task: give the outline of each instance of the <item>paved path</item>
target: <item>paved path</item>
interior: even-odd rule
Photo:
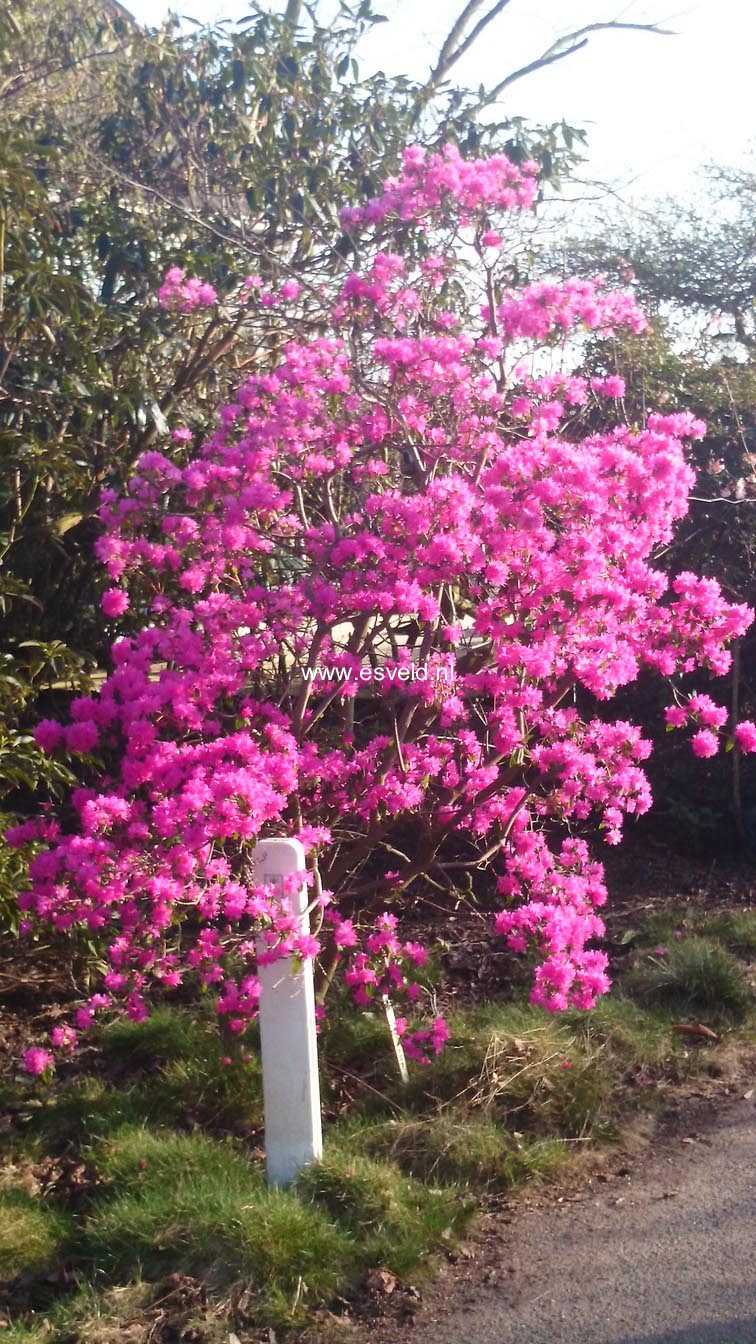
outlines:
[[[487,1285],[446,1283],[447,1301],[433,1293],[417,1319],[417,1330],[403,1336],[413,1344],[756,1344],[756,1107],[753,1096],[725,1109],[712,1126],[700,1130],[694,1142],[679,1139],[642,1167],[636,1177],[591,1189],[584,1202],[523,1213],[502,1233],[501,1251]]]

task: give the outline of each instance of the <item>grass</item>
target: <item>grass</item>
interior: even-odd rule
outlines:
[[[528,1180],[542,1181],[554,1176],[564,1160],[565,1144],[555,1140],[532,1138],[517,1131],[513,1134],[490,1115],[473,1115],[459,1106],[431,1118],[390,1119],[382,1122],[356,1124],[349,1137],[354,1150],[389,1161],[406,1174],[425,1182],[436,1181],[479,1195],[484,1190],[507,1190]]]
[[[223,1289],[244,1278],[252,1281],[257,1295],[271,1303],[273,1316],[283,1315],[301,1281],[317,1300],[327,1299],[349,1275],[355,1260],[355,1248],[345,1230],[330,1220],[316,1204],[295,1191],[269,1191],[260,1162],[252,1163],[237,1145],[198,1134],[157,1133],[126,1126],[91,1154],[97,1170],[110,1184],[106,1195],[98,1197],[82,1228],[81,1259],[114,1281],[124,1282],[141,1272],[150,1280],[175,1270],[202,1280],[214,1289]]]
[[[750,912],[716,916],[716,922],[674,910],[664,933],[657,918],[635,931],[620,985],[591,1012],[551,1016],[525,1002],[492,1003],[451,1016],[451,1042],[440,1057],[401,1086],[384,1023],[369,1015],[334,1011],[320,1039],[327,1127],[324,1159],[284,1192],[267,1189],[261,1150],[261,1078],[254,1046],[249,1064],[227,1066],[211,1011],[160,1007],[145,1024],[119,1023],[97,1039],[98,1076],[62,1070],[50,1094],[35,1096],[28,1083],[7,1093],[15,1105],[0,1190],[0,1277],[32,1285],[20,1290],[2,1338],[21,1344],[111,1344],[128,1324],[130,1344],[142,1344],[177,1293],[169,1274],[189,1285],[175,1337],[187,1326],[195,1340],[226,1344],[230,1331],[306,1324],[314,1307],[352,1295],[373,1268],[413,1279],[459,1236],[484,1194],[554,1179],[581,1144],[613,1139],[632,1110],[652,1106],[665,1094],[661,1084],[681,1080],[713,1057],[674,1031],[682,1016],[728,1025],[745,1019],[752,997],[741,957],[752,951],[753,921]],[[88,1185],[75,1199],[63,1185],[34,1184],[34,1162],[84,1162]]]
[[[46,1207],[23,1190],[10,1187],[0,1190],[0,1280],[11,1279],[22,1271],[36,1275],[42,1275],[59,1263],[65,1253],[71,1237],[71,1222],[62,1213]]]
[[[748,909],[716,913],[693,906],[679,905],[673,903],[656,911],[645,920],[639,929],[629,930],[625,936],[638,946],[651,947],[656,944],[669,945],[680,937],[699,936],[713,939],[735,954],[748,958],[756,954],[756,910]]]
[[[719,939],[730,951],[746,957],[756,955],[756,910],[743,910],[708,920],[703,926],[703,931]]]
[[[116,1022],[99,1037],[100,1056],[107,1067],[106,1075],[77,1077],[47,1105],[31,1112],[26,1127],[26,1151],[45,1152],[52,1143],[59,1150],[67,1144],[85,1145],[106,1136],[123,1125],[181,1128],[201,1124],[212,1130],[225,1129],[244,1137],[263,1131],[262,1088],[259,1056],[252,1045],[248,1064],[222,1065],[225,1050],[211,1015],[159,1007],[145,1023]]]
[[[470,1206],[460,1202],[454,1190],[418,1180],[403,1174],[392,1161],[356,1154],[346,1136],[338,1136],[327,1146],[322,1163],[303,1174],[297,1185],[298,1193],[310,1200],[348,1233],[355,1247],[360,1247],[362,1265],[383,1267],[403,1277],[416,1271],[431,1250],[441,1244],[441,1238],[461,1231],[470,1215]]]
[[[629,983],[633,993],[642,1001],[663,1004],[684,1013],[695,1014],[717,1024],[742,1022],[747,1014],[753,997],[742,966],[731,953],[719,943],[710,938],[690,937],[674,943],[665,951],[648,957],[635,970]]]

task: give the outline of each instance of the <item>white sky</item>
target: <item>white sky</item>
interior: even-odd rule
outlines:
[[[669,193],[688,196],[697,192],[696,170],[706,163],[741,164],[756,141],[756,4],[751,0],[588,0],[513,0],[454,71],[461,83],[492,85],[546,48],[558,36],[590,22],[617,19],[635,22],[654,21],[677,32],[670,38],[626,31],[593,35],[587,49],[510,87],[503,111],[545,123],[562,120],[588,129],[590,155],[585,175],[620,187],[623,197],[638,199]],[[463,4],[463,0],[375,0],[375,8],[391,20],[374,29],[362,52],[363,67],[422,78]],[[155,24],[171,9],[203,21],[241,17],[250,10],[243,0],[125,0],[139,21]]]

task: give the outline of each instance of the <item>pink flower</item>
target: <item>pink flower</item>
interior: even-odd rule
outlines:
[[[49,1036],[54,1047],[74,1051],[77,1041],[77,1034],[73,1028],[67,1025],[54,1027]]]
[[[756,751],[756,725],[750,721],[743,721],[735,727],[734,733],[735,743],[741,751],[749,753]]]
[[[653,950],[654,955],[659,956],[666,956],[668,950],[666,946],[659,944]]]
[[[34,741],[47,753],[52,752],[59,744],[62,738],[62,729],[60,724],[53,720],[45,719],[39,722],[34,731]]]
[[[89,753],[98,745],[99,736],[96,724],[90,720],[84,720],[72,724],[64,730],[65,743],[68,750],[75,753]]]
[[[54,1067],[54,1057],[50,1052],[40,1047],[31,1047],[24,1052],[23,1061],[25,1070],[30,1074],[34,1076],[41,1076],[48,1069]]]
[[[101,601],[102,611],[110,618],[116,618],[124,613],[129,607],[129,599],[128,594],[121,589],[117,588],[109,588],[103,595]]]
[[[694,734],[691,740],[691,746],[695,755],[700,758],[706,758],[711,757],[717,754],[719,742],[716,734],[708,730],[704,729]]]
[[[403,952],[416,966],[422,967],[426,964],[428,957],[428,953],[425,947],[416,942],[409,941],[403,944]]]
[[[594,391],[611,398],[622,398],[625,394],[626,388],[624,380],[615,374],[604,378],[597,377],[591,378],[591,387]]]
[[[358,939],[354,926],[351,920],[346,919],[342,920],[340,919],[335,929],[333,937],[335,946],[342,949],[357,945]]]
[[[664,713],[667,724],[674,728],[681,727],[686,723],[688,715],[687,709],[682,706],[675,705],[666,707]]]

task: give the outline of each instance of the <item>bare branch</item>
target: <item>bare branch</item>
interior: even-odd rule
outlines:
[[[613,30],[628,30],[648,32],[658,35],[676,35],[672,30],[664,29],[655,24],[634,23],[616,20],[588,24],[556,40],[549,48],[533,61],[511,73],[485,95],[485,100],[478,106],[485,106],[496,100],[505,89],[515,82],[536,71],[574,54],[588,45],[589,36],[597,32]]]
[[[466,26],[470,19],[483,3],[483,0],[469,0],[455,22],[441,48],[436,65],[432,72],[429,83],[434,84],[442,77],[447,68],[447,61],[452,54],[458,41],[463,37]]]
[[[466,53],[472,46],[484,30],[509,4],[511,0],[499,0],[489,12],[481,18],[465,39],[458,46],[447,60],[440,76],[435,71],[431,78],[431,82],[435,83],[439,77],[445,75]]]
[[[292,30],[296,29],[300,19],[301,15],[303,0],[288,0],[284,18],[284,24]]]
[[[471,19],[484,2],[484,0],[469,0],[454,23],[442,46],[435,66],[428,82],[428,87],[433,87],[442,79],[457,59],[455,53],[458,43],[463,39],[466,28]]]
[[[551,55],[542,55],[533,61],[513,72],[486,94],[485,103],[489,104],[497,99],[504,90],[515,82],[538,70],[552,64],[573,54],[588,45],[588,39],[586,38],[570,48]]]

